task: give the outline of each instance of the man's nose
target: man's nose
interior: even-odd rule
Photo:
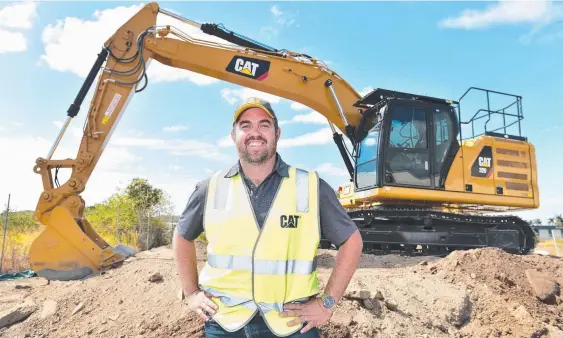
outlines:
[[[257,136],[260,135],[261,137],[262,133],[260,131],[259,125],[252,125],[250,130],[249,133],[251,135]]]

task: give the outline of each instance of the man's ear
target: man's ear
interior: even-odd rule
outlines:
[[[279,139],[281,135],[281,128],[278,127],[277,129],[276,136],[276,142],[280,140]]]
[[[235,131],[235,127],[234,125],[231,131],[231,137],[232,141],[236,144],[236,136]]]

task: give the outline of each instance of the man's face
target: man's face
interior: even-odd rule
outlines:
[[[262,163],[274,156],[276,152],[277,144],[280,134],[280,129],[276,133],[273,119],[264,111],[259,108],[250,108],[243,113],[235,125],[231,136],[236,145],[240,158],[249,163],[253,163],[257,164]]]

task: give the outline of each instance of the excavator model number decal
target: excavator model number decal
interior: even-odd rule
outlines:
[[[481,151],[478,157],[473,164],[471,171],[471,176],[491,178],[493,165],[492,160],[492,148],[489,146],[485,146]]]
[[[265,79],[268,75],[270,64],[270,62],[264,60],[239,56],[235,56],[227,66],[226,71],[261,81]]]

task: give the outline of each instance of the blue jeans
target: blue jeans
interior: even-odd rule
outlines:
[[[260,315],[256,314],[254,318],[245,326],[238,331],[232,332],[225,331],[219,324],[212,319],[206,321],[204,326],[205,330],[205,338],[224,338],[222,337],[230,338],[277,338],[277,336],[272,333]],[[313,328],[303,334],[298,331],[286,338],[317,338],[321,337],[317,328]]]

